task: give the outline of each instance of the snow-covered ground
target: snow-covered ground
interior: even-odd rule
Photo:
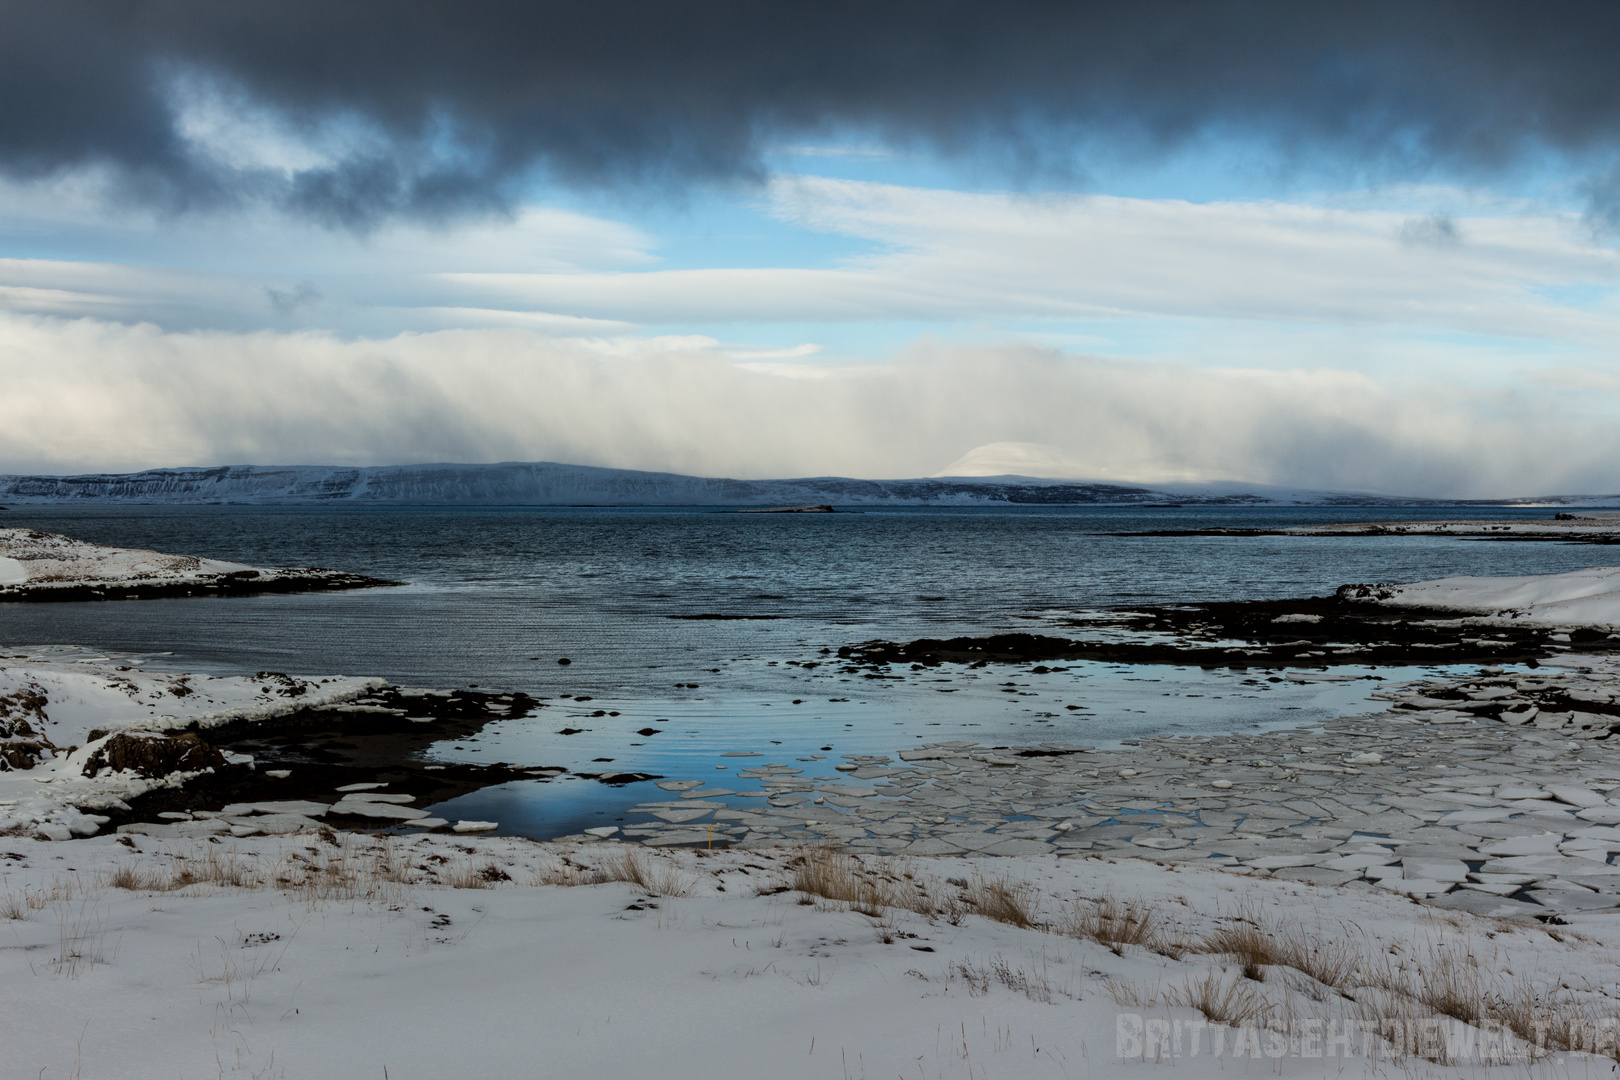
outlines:
[[[1182,1076],[1612,1076],[1613,1060],[1567,1052],[1571,1019],[1581,1043],[1613,1054],[1618,927],[1599,916],[1569,916],[1573,926],[1510,925],[1421,907],[1389,893],[1088,857],[864,860],[783,852],[652,852],[610,842],[588,847],[496,839],[305,837],[217,842],[95,839],[59,845],[0,840],[0,1015],[5,1018],[3,1077],[461,1078],[474,1076],[632,1078],[1082,1078],[1153,1073]],[[823,896],[851,887],[870,891],[852,903]]]
[[[0,761],[0,834],[18,829],[60,836],[93,834],[101,824],[93,810],[118,806],[122,800],[159,786],[183,783],[190,775],[183,772],[156,779],[102,769],[93,778],[83,775],[85,763],[117,733],[175,731],[195,725],[203,730],[236,720],[263,721],[311,706],[351,700],[383,684],[381,680],[346,677],[297,678],[271,672],[232,678],[144,671],[118,660],[63,647],[0,653],[0,752],[17,758],[10,766]]]
[[[190,556],[98,545],[68,537],[21,528],[4,528],[0,530],[0,585],[61,585],[110,584],[162,580],[197,580],[245,571],[265,571],[242,564]]]
[[[0,528],[0,600],[51,600],[133,599],[162,596],[218,596],[251,593],[370,587],[390,583],[354,574],[319,568],[265,568],[200,557],[99,545],[65,536],[21,528]]]
[[[1344,587],[1340,596],[1388,605],[1449,610],[1511,621],[1577,627],[1620,628],[1620,567],[1594,567],[1565,573],[1522,577],[1457,577],[1407,584]]]

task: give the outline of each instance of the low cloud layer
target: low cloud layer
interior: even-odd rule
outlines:
[[[1478,173],[1511,168],[1551,151],[1583,158],[1594,215],[1613,215],[1620,200],[1613,170],[1620,143],[1620,83],[1613,78],[1620,14],[1613,4],[1471,0],[1305,4],[1280,0],[1167,0],[1158,4],[847,2],[763,5],[742,0],[577,2],[381,0],[149,0],[143,3],[8,0],[0,5],[0,171],[18,178],[97,170],[119,198],[175,209],[256,199],[332,225],[366,229],[392,216],[432,217],[503,209],[536,174],[575,185],[679,188],[693,182],[760,178],[769,152],[789,140],[851,136],[967,157],[1001,175],[1061,175],[1081,170],[1087,152],[1150,152],[1211,137],[1254,140],[1278,153],[1359,176],[1416,175],[1434,167]]]
[[[929,476],[984,443],[1042,443],[1068,455],[1096,478],[1150,482],[1240,480],[1316,488],[1464,497],[1612,491],[1620,431],[1607,417],[1573,412],[1560,385],[1480,397],[1441,387],[1389,387],[1362,375],[1332,370],[1234,371],[1112,361],[1014,345],[941,349],[919,342],[893,364],[843,369],[736,364],[705,339],[555,339],[520,331],[451,331],[347,342],[318,334],[169,333],[152,327],[0,314],[0,471],[64,473],[197,464],[368,464],[544,460],[758,478],[834,474],[873,477]]]

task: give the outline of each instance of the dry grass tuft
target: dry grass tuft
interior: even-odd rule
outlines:
[[[538,886],[551,886],[574,887],[600,884],[609,879],[599,869],[581,866],[565,858],[555,862],[549,862],[538,869],[531,875],[531,884]]]
[[[283,858],[274,869],[274,882],[291,898],[311,904],[333,901],[355,901],[393,903],[403,900],[415,878],[408,858],[399,851],[390,837],[383,837],[379,842],[366,843],[348,834],[335,846],[320,846],[304,854],[295,853]]]
[[[20,892],[9,892],[0,897],[0,918],[11,920],[22,920],[28,918],[32,913],[52,904],[69,902],[90,892],[77,876],[55,877],[47,884],[36,886],[25,885]]]
[[[139,892],[164,892],[177,891],[195,885],[208,885],[238,888],[255,888],[264,886],[264,875],[256,859],[234,850],[205,847],[196,855],[176,855],[165,865],[146,867],[128,863],[117,865],[97,878],[97,885]]]
[[[1165,997],[1172,1004],[1195,1008],[1213,1023],[1240,1026],[1254,1025],[1264,1020],[1272,1011],[1269,1003],[1261,993],[1241,979],[1227,979],[1219,972],[1210,969],[1202,978],[1189,977],[1182,986],[1170,988]]]
[[[807,896],[848,904],[860,911],[875,914],[895,903],[895,891],[885,875],[871,873],[858,856],[832,847],[811,847],[793,861],[792,887]]]
[[[1032,1001],[1050,1005],[1060,993],[1070,997],[1065,990],[1054,987],[1044,971],[1028,971],[1022,966],[1014,966],[998,953],[985,964],[977,964],[969,960],[953,961],[948,970],[948,977],[961,980],[967,987],[970,996],[979,997],[988,994],[993,983],[998,983]]]
[[[1353,981],[1364,964],[1356,949],[1347,943],[1329,940],[1326,934],[1309,932],[1301,925],[1284,925],[1271,918],[1256,914],[1239,915],[1200,941],[1188,945],[1189,951],[1229,956],[1242,965],[1244,976],[1255,981],[1264,980],[1266,967],[1287,967],[1303,973],[1325,986],[1339,989]]]
[[[67,902],[58,905],[59,935],[59,954],[51,963],[59,975],[76,978],[85,970],[105,962],[105,934],[100,913],[90,907],[90,901],[84,900],[76,908]]]
[[[981,916],[1021,928],[1028,928],[1037,924],[1035,915],[1038,905],[1038,892],[1028,883],[1014,883],[1004,876],[997,878],[988,878],[976,869],[964,897]]]
[[[1056,927],[1059,932],[1071,937],[1098,942],[1120,955],[1126,945],[1158,949],[1161,937],[1153,910],[1143,901],[1122,901],[1109,896],[1093,901],[1078,900],[1064,909]]]
[[[120,864],[105,873],[101,881],[108,887],[137,892],[147,892],[166,891],[171,888],[172,876],[165,868],[153,867],[145,868],[132,864]]]
[[[510,880],[510,875],[492,861],[474,862],[470,860],[458,866],[438,869],[434,872],[439,885],[455,889],[485,889]]]
[[[1158,1001],[1159,997],[1157,986],[1150,988],[1140,985],[1126,983],[1113,979],[1106,979],[1103,985],[1117,1005],[1140,1008],[1150,1007]]]
[[[632,883],[653,896],[682,897],[690,895],[695,885],[669,858],[650,855],[638,845],[623,844],[602,859],[597,868],[604,881],[620,881]]]
[[[789,864],[793,872],[790,887],[803,895],[802,903],[811,903],[816,898],[849,905],[851,909],[879,919],[886,909],[896,908],[927,916],[939,916],[953,922],[961,916],[961,902],[954,896],[945,895],[935,879],[915,874],[907,861],[887,858],[866,859],[832,846],[816,846],[803,849]]]

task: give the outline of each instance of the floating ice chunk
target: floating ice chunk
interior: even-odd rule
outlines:
[[[348,815],[405,821],[429,817],[426,811],[410,807],[397,805],[392,803],[366,802],[344,800],[331,806],[330,814]]]
[[[1549,785],[1548,788],[1554,799],[1567,804],[1585,808],[1602,806],[1606,805],[1606,798],[1586,788],[1572,785]]]

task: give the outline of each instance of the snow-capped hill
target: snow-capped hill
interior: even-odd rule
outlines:
[[[870,480],[840,477],[746,480],[541,462],[488,464],[437,464],[371,467],[292,466],[241,466],[158,469],[135,473],[68,476],[0,476],[0,503],[80,502],[297,504],[699,506],[836,505],[1117,505],[1179,503],[1191,505],[1378,505],[1426,503],[1430,500],[1307,491],[1237,483],[1144,485],[1054,479],[1024,476],[944,476],[918,479]]]
[[[0,501],[15,503],[98,501],[160,503],[356,503],[437,505],[621,505],[750,506],[766,504],[865,504],[1124,503],[1164,501],[1165,495],[1146,488],[1115,484],[1067,483],[1027,478],[947,479],[879,481],[832,477],[753,481],[541,462],[482,465],[443,464],[360,468],[244,466],[152,470],[129,474],[97,474],[67,477],[0,476]]]

